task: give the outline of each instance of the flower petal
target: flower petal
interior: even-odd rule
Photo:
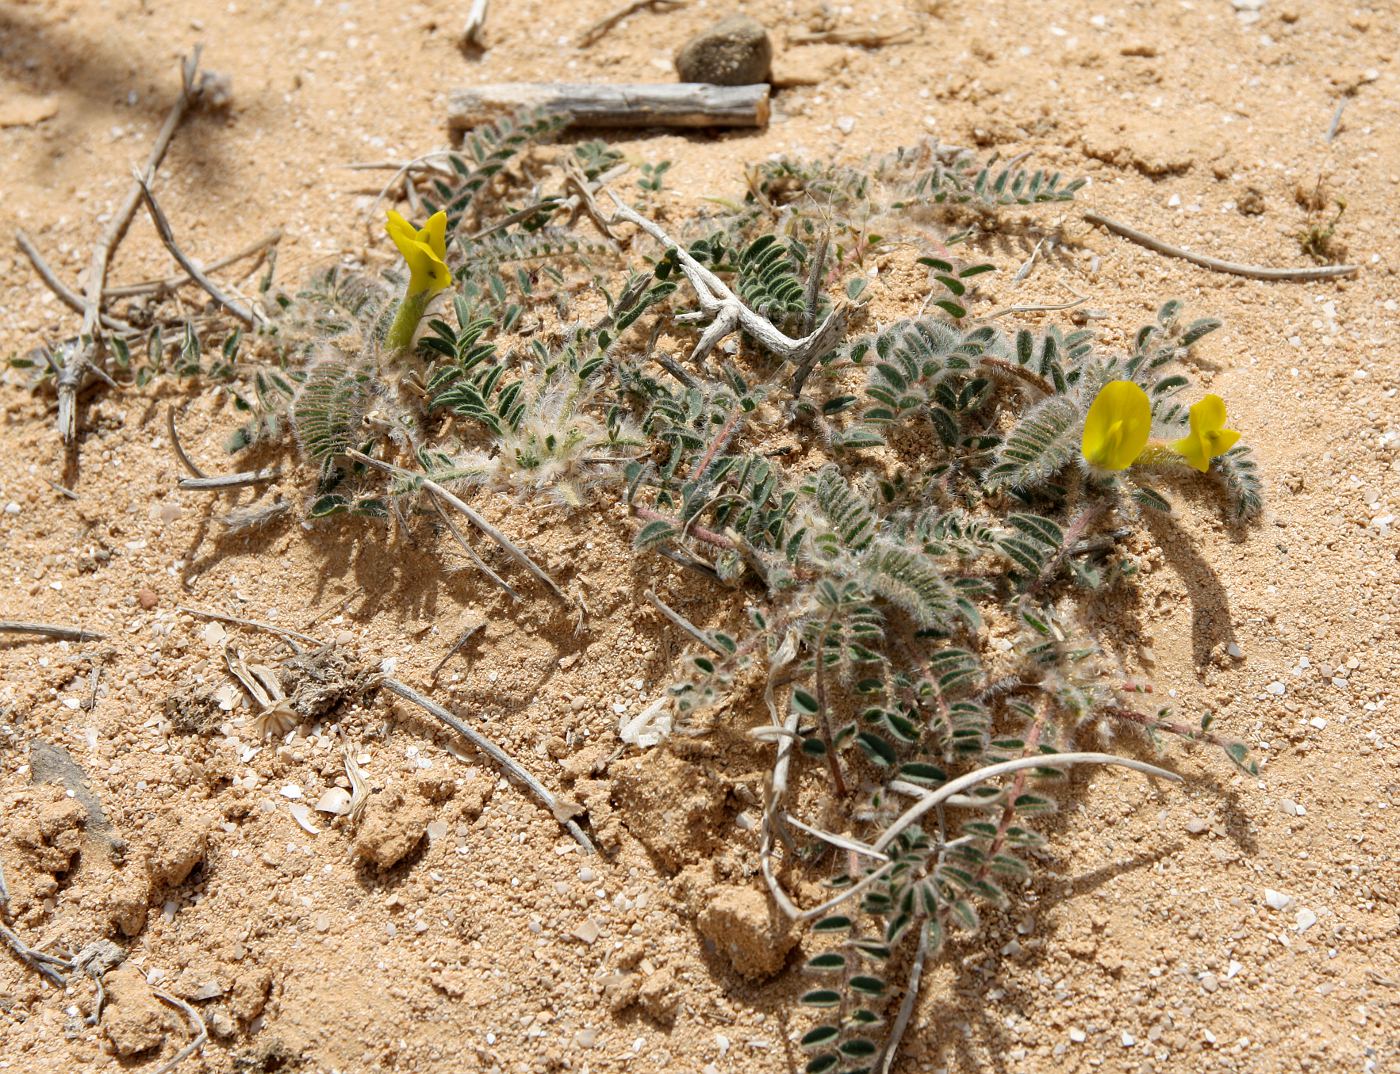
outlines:
[[[1091,465],[1108,470],[1123,470],[1134,462],[1146,446],[1151,426],[1151,404],[1144,390],[1132,381],[1116,380],[1105,385],[1097,395],[1086,416],[1082,442],[1082,454]]]
[[[405,257],[409,256],[406,246],[419,241],[417,230],[400,214],[393,210],[388,210],[385,227],[386,232]]]
[[[1203,434],[1223,429],[1227,419],[1226,406],[1222,398],[1213,394],[1208,394],[1190,408],[1190,420],[1192,431]]]
[[[419,233],[420,240],[425,242],[441,261],[446,262],[445,234],[447,221],[445,211],[440,210],[429,218],[425,226]]]

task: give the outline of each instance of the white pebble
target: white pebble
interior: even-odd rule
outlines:
[[[1266,902],[1269,907],[1275,910],[1282,910],[1288,907],[1293,901],[1291,896],[1272,889],[1266,888],[1264,896]]]
[[[1086,1032],[1082,1029],[1076,1027],[1069,1030],[1069,1039],[1075,1043],[1082,1043],[1086,1041],[1087,1037]]]
[[[1317,922],[1317,913],[1305,908],[1297,910],[1296,919],[1295,931],[1301,934]]]
[[[844,134],[849,134],[853,131],[855,124],[855,119],[850,116],[842,116],[837,119],[835,124],[840,131]]]
[[[1267,691],[1275,695],[1281,695],[1285,693],[1286,689],[1286,685],[1282,682],[1277,680],[1270,683],[1266,688]]]

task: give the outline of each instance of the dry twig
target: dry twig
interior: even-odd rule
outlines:
[[[373,458],[355,450],[345,451],[347,457],[389,474],[409,479],[458,510],[480,531],[496,543],[535,577],[545,585],[562,604],[570,605],[569,598],[547,573],[499,530],[488,522],[481,515],[446,488],[422,474]]]
[[[619,219],[632,223],[674,253],[700,304],[700,315],[712,318],[692,354],[692,361],[701,362],[726,335],[740,328],[749,333],[769,352],[800,367],[814,354],[820,355],[835,345],[845,333],[849,309],[844,303],[838,304],[815,330],[800,339],[794,340],[783,333],[767,319],[746,306],[717,276],[698,262],[656,224],[639,213],[610,191]]]
[[[910,43],[914,38],[915,30],[911,27],[902,27],[894,30],[886,31],[869,28],[832,29],[800,32],[787,35],[788,45],[801,45],[825,43],[870,48],[877,48],[889,45]]]
[[[658,597],[650,588],[643,593],[647,601],[673,624],[702,645],[714,652],[727,657],[727,652],[708,635]]]
[[[60,970],[67,972],[72,969],[72,965],[67,959],[62,959],[31,947],[6,925],[0,921],[0,937],[15,955],[46,979],[59,988],[63,988],[67,982]]]
[[[883,1051],[877,1066],[879,1074],[889,1074],[893,1067],[900,1043],[911,1019],[916,1003],[923,970],[929,949],[928,928],[920,926],[918,943],[912,960],[904,994],[894,1023],[883,1047]]]
[[[299,640],[318,648],[323,647],[324,643],[317,639],[292,630],[261,621],[240,618],[225,614],[194,608],[189,606],[177,605],[175,610],[201,618],[253,628],[277,634],[287,638]]]
[[[478,569],[515,601],[521,601],[520,594],[503,579],[479,556],[442,507],[440,501],[434,497],[432,503],[453,537]]]
[[[483,623],[475,623],[465,629],[454,643],[435,666],[430,676],[430,683],[435,685],[442,669],[451,657],[461,650],[466,643],[482,628]]]
[[[264,483],[278,479],[282,475],[278,467],[268,467],[259,470],[239,472],[233,474],[184,478],[178,479],[177,486],[183,490],[219,490],[242,487]]]
[[[631,0],[627,4],[594,23],[579,36],[578,47],[585,48],[594,44],[608,34],[615,25],[632,15],[647,8],[669,11],[685,6],[687,0]]]
[[[203,266],[205,273],[211,273],[250,258],[256,258],[255,263],[242,274],[245,279],[267,256],[267,251],[278,245],[284,234],[280,227],[248,245]],[[106,288],[103,293],[104,299],[142,296],[148,294],[162,295],[173,292],[196,281],[187,274],[182,273],[160,278]]]
[[[1164,255],[1179,258],[1210,270],[1262,280],[1289,281],[1307,281],[1351,275],[1359,271],[1359,265],[1332,265],[1313,268],[1268,268],[1227,261],[1191,252],[1164,242],[1127,225],[1093,212],[1086,212],[1082,217],[1087,223],[1099,225],[1139,245]]]
[[[385,678],[381,684],[387,690],[421,707],[468,740],[473,746],[496,762],[509,776],[526,787],[539,798],[576,841],[591,854],[596,850],[587,835],[570,817],[565,806],[524,768],[493,742],[470,728],[450,712],[406,685],[392,678]]]
[[[40,253],[30,237],[23,229],[16,229],[15,236],[17,245],[28,258],[43,283],[68,307],[78,313],[86,313],[86,301],[65,284],[54,272]],[[100,318],[103,326],[113,331],[127,333],[134,331],[133,326],[123,320],[101,313]]]
[[[76,403],[78,390],[88,367],[96,368],[104,346],[97,329],[108,264],[125,234],[142,196],[142,184],[135,181],[113,215],[104,234],[94,249],[85,286],[84,313],[80,334],[82,342],[70,354],[57,378],[58,408],[58,426],[63,442],[71,446],[77,440]],[[205,80],[196,78],[201,49],[197,46],[191,55],[181,60],[182,83],[180,93],[158,134],[141,173],[147,180],[153,178],[177,129],[190,107],[199,99]]]
[[[170,253],[190,277],[223,308],[250,329],[257,323],[255,313],[240,302],[228,297],[220,289],[190,257],[183,252],[177,244],[169,223],[151,191],[148,180],[139,172],[135,172],[134,176],[153,222],[162,241]]]
[[[207,474],[195,464],[185,451],[180,441],[176,426],[174,405],[170,404],[167,408],[167,431],[174,451],[179,461],[194,478],[207,478]]]
[[[464,24],[460,42],[463,48],[475,48],[480,47],[480,35],[484,27],[488,11],[488,0],[473,0]]]
[[[185,1046],[170,1059],[150,1074],[169,1074],[178,1064],[201,1048],[208,1039],[207,1029],[201,1016],[190,1004],[179,998],[158,989],[152,989],[153,993],[158,999],[182,1012],[189,1021],[194,1037]]]
[[[33,634],[60,640],[78,641],[99,640],[105,638],[103,634],[78,628],[23,621],[0,621],[0,633],[20,633]]]

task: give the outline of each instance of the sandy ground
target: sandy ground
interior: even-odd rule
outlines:
[[[284,524],[256,537],[229,536],[208,520],[236,499],[178,490],[162,412],[175,402],[188,451],[218,471],[232,413],[217,394],[165,380],[86,405],[77,501],[62,496],[52,399],[6,386],[0,480],[0,615],[81,624],[108,634],[100,644],[0,642],[0,852],[21,934],[73,950],[102,935],[123,940],[146,979],[197,1002],[217,1037],[181,1071],[786,1071],[800,1068],[797,964],[763,983],[740,977],[696,913],[723,904],[739,928],[757,915],[750,820],[763,756],[735,735],[672,758],[611,757],[618,721],[656,696],[683,641],[638,600],[653,585],[706,625],[737,613],[629,551],[630,527],[619,510],[573,519],[550,509],[487,505],[494,518],[590,594],[584,632],[542,599],[513,611],[471,572],[445,572],[443,550],[377,541],[353,524]],[[1039,304],[1090,293],[1100,336],[1117,346],[1169,296],[1226,321],[1200,350],[1200,380],[1227,399],[1266,474],[1271,502],[1264,524],[1241,537],[1197,501],[1143,533],[1138,655],[1187,721],[1208,710],[1263,761],[1259,780],[1241,777],[1213,752],[1169,747],[1182,789],[1107,774],[1079,783],[1050,829],[1054,860],[1017,907],[931,970],[899,1070],[1386,1071],[1400,1064],[1400,866],[1397,862],[1400,437],[1395,226],[1400,217],[1400,97],[1396,4],[1173,2],[865,3],[828,12],[838,26],[912,27],[912,41],[879,49],[785,43],[785,33],[823,24],[817,3],[733,4],[774,26],[780,76],[813,83],[782,91],[764,133],[642,136],[618,143],[634,162],[674,160],[666,197],[676,207],[741,188],[743,163],[782,151],[854,161],[932,133],[1093,177],[1078,203],[1037,214],[1067,242],[1014,289],[1008,280],[1027,253],[1019,237],[981,251],[1002,269],[997,300]],[[541,78],[666,80],[672,48],[728,7],[700,0],[677,12],[636,14],[587,51],[572,41],[614,1],[494,4],[482,53],[464,56],[454,43],[466,3],[80,2],[0,3],[0,231],[26,228],[70,281],[170,104],[179,54],[197,41],[234,86],[228,114],[196,117],[178,133],[158,187],[184,244],[207,260],[280,225],[284,281],[346,253],[388,257],[348,162],[410,157],[442,142],[447,91],[469,81]],[[191,736],[172,727],[162,701],[188,683],[224,681],[215,648],[180,604],[221,609],[318,635],[420,684],[467,625],[487,625],[444,670],[435,692],[589,808],[617,855],[584,860],[550,816],[401,704],[382,699],[255,755],[220,731]],[[113,1048],[161,1047],[122,1066],[149,1070],[187,1037],[132,970],[109,976],[115,1003],[99,1029],[84,1025],[91,987],[62,996],[9,956],[0,960],[0,1071],[70,1071],[114,1068]],[[1088,228],[1077,216],[1087,206],[1194,249],[1256,264],[1294,265],[1318,180],[1347,206],[1337,231],[1360,275],[1333,283],[1262,283],[1206,272]],[[365,759],[384,845],[432,826],[427,839],[387,873],[356,862],[343,821],[311,835],[294,822],[290,787],[314,802],[340,772],[340,735]],[[77,329],[15,249],[0,250],[0,351],[7,359]],[[62,748],[85,772],[112,830],[79,832],[80,812],[28,746],[35,738]],[[170,261],[142,219],[112,267],[119,282],[169,272]],[[282,655],[270,635],[239,634],[250,657]],[[279,491],[299,501],[306,483],[289,475]]]

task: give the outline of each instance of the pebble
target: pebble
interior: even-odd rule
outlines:
[[[1304,932],[1315,924],[1318,919],[1317,914],[1310,909],[1302,908],[1297,911],[1296,920],[1295,931],[1300,934]]]
[[[1327,721],[1324,717],[1314,717],[1308,721],[1312,727],[1318,730],[1326,729]]]
[[[1192,835],[1198,835],[1206,831],[1208,826],[1205,821],[1197,817],[1191,817],[1186,822],[1185,827],[1187,832]]]
[[[1270,683],[1266,688],[1268,692],[1278,696],[1284,695],[1287,686],[1282,682],[1277,680]]]
[[[1069,1029],[1069,1039],[1075,1043],[1082,1043],[1086,1041],[1087,1037],[1086,1032],[1082,1029],[1077,1027]]]
[[[143,587],[138,594],[138,602],[143,609],[149,610],[155,607],[158,601],[158,597],[155,591],[148,587]]]
[[[1215,974],[1207,972],[1201,975],[1200,982],[1203,989],[1208,993],[1214,993],[1219,987],[1219,981]]]
[[[1281,892],[1272,889],[1266,888],[1264,894],[1264,898],[1267,905],[1274,910],[1282,910],[1286,908],[1291,904],[1293,900],[1291,896]]]
[[[855,119],[850,116],[841,116],[834,123],[842,133],[849,135],[853,131],[855,124]]]
[[[681,81],[707,83],[719,85],[750,85],[768,80],[773,54],[772,44],[764,25],[747,16],[735,15],[719,21],[690,39],[677,51],[675,58],[675,68]]]
[[[588,918],[573,930],[571,935],[588,945],[593,944],[601,934],[601,928],[594,919]]]

